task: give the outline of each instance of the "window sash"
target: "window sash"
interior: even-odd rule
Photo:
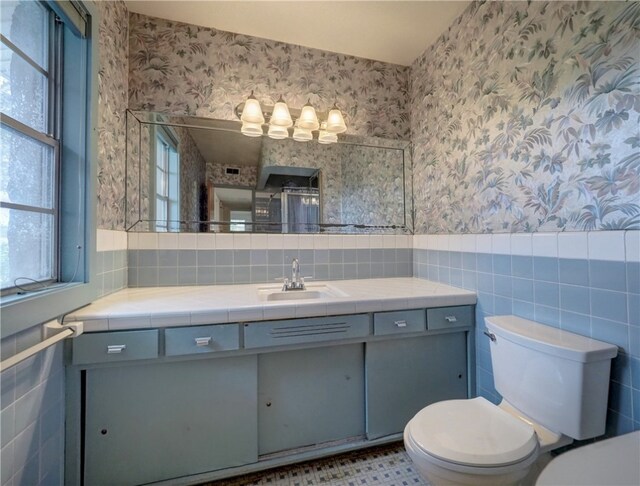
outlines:
[[[53,147],[53,170],[50,182],[52,189],[52,207],[48,208],[32,205],[0,201],[0,207],[36,214],[53,214],[52,232],[49,236],[52,243],[51,254],[51,278],[37,280],[38,283],[18,284],[21,288],[28,289],[51,284],[59,280],[60,270],[59,210],[60,182],[60,147],[61,99],[62,85],[61,81],[62,33],[62,26],[56,22],[56,13],[49,7],[48,70],[44,69],[34,60],[4,36],[0,34],[0,41],[8,48],[40,73],[46,77],[48,94],[46,106],[46,133],[23,123],[0,111],[0,124],[10,128],[25,137],[49,146]],[[22,289],[14,285],[0,289],[0,295],[6,295],[16,293]]]

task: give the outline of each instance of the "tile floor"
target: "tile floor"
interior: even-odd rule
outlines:
[[[347,486],[377,485],[392,486],[428,486],[428,483],[421,479],[401,443],[393,444],[344,454],[323,459],[275,469],[264,472],[208,483],[202,486],[256,486],[260,485],[283,486],[303,486],[324,485]]]

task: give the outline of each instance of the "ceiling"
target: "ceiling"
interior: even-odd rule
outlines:
[[[126,4],[130,11],[182,22],[350,55],[408,66],[442,33],[469,4],[469,0],[426,1],[255,1],[127,0]]]

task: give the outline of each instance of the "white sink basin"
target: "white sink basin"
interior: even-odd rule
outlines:
[[[261,301],[282,301],[316,299],[339,297],[347,296],[347,294],[329,285],[317,284],[307,285],[305,290],[296,290],[282,291],[282,286],[274,287],[258,288],[258,295]]]

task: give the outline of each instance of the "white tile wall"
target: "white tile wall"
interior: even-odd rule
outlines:
[[[419,249],[504,254],[582,259],[640,262],[640,231],[634,230],[626,231],[599,231],[591,232],[492,234],[413,235],[413,248]]]
[[[379,248],[413,248],[414,237],[410,235],[297,235],[269,234],[231,234],[209,233],[205,234],[151,233],[128,233],[128,249],[135,249],[246,249],[356,249]],[[439,235],[432,237],[442,249],[449,247],[449,235]],[[458,240],[454,240],[452,244],[462,246]],[[468,239],[472,235],[465,235]]]
[[[97,252],[108,251],[127,250],[128,246],[127,232],[123,231],[110,230],[102,229],[98,229],[96,233]]]

